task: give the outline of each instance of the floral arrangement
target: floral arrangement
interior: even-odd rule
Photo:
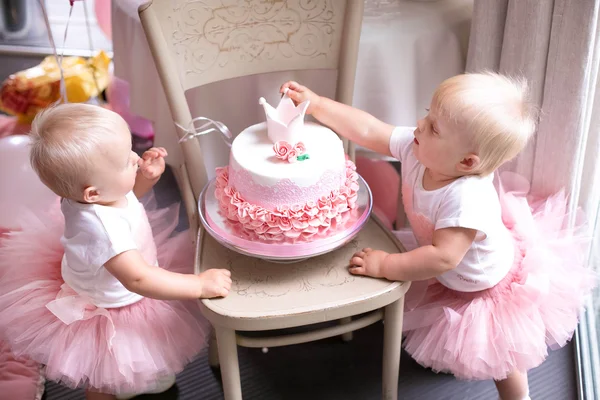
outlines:
[[[305,146],[301,141],[292,146],[291,144],[286,141],[281,140],[275,143],[273,147],[275,154],[278,159],[285,160],[290,163],[293,163],[297,161],[303,161],[309,159],[309,155],[305,154],[306,150]]]

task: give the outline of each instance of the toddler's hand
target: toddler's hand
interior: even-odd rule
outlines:
[[[223,297],[227,296],[230,290],[232,282],[231,277],[231,271],[224,269],[209,269],[199,275],[202,279],[202,294],[201,298],[206,298]]]
[[[286,89],[288,89],[287,95],[293,100],[296,105],[307,100],[311,101],[307,109],[306,114],[312,114],[319,108],[320,104],[320,97],[309,89],[293,81],[288,81],[281,86],[280,91],[283,94]]]
[[[139,171],[146,179],[150,180],[154,180],[159,178],[163,173],[165,169],[165,160],[163,158],[167,156],[167,152],[164,148],[160,147],[154,147],[143,153],[142,157],[138,160]]]
[[[390,254],[386,252],[378,250],[373,250],[369,248],[366,248],[361,251],[355,253],[350,262],[350,267],[349,269],[350,273],[358,275],[365,275],[377,278],[384,278],[383,267],[384,260]]]

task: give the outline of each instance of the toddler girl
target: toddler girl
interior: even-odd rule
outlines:
[[[137,393],[164,391],[174,382],[174,376],[203,349],[208,325],[200,313],[197,299],[228,295],[231,283],[228,270],[209,270],[199,275],[189,274],[194,254],[188,231],[172,235],[179,212],[159,211],[147,215],[139,199],[151,189],[164,171],[166,151],[161,148],[149,149],[141,159],[132,150],[131,136],[126,122],[114,112],[93,105],[67,104],[47,109],[37,116],[32,125],[31,164],[43,182],[61,198],[60,211],[52,210],[43,216],[23,215],[22,229],[2,237],[0,244],[0,337],[8,341],[14,354],[26,356],[44,365],[46,377],[72,387],[86,387],[87,399],[129,398]]]
[[[351,273],[393,280],[415,281],[407,299],[404,325],[406,350],[421,364],[437,371],[449,372],[462,379],[494,379],[501,399],[528,399],[529,393],[526,371],[542,363],[547,355],[547,346],[563,346],[572,336],[584,298],[593,285],[593,275],[584,267],[586,239],[563,227],[566,214],[566,199],[562,193],[545,200],[526,199],[527,183],[514,174],[503,180],[498,193],[494,185],[494,172],[523,149],[536,128],[536,110],[527,102],[526,83],[495,74],[462,74],[447,80],[436,89],[427,116],[418,121],[416,128],[393,127],[364,112],[319,96],[293,81],[281,86],[295,102],[310,100],[309,113],[336,132],[357,144],[401,160],[403,203],[419,247],[399,255],[367,248],[356,253],[350,262]]]

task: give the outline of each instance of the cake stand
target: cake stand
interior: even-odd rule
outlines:
[[[213,238],[222,245],[238,253],[274,262],[287,263],[295,262],[327,253],[343,246],[354,238],[369,219],[372,208],[372,193],[363,178],[359,176],[358,180],[359,186],[356,208],[345,213],[343,223],[327,237],[315,237],[310,241],[282,242],[271,242],[250,238],[242,232],[238,223],[230,221],[221,213],[218,201],[215,196],[215,182],[214,178],[206,185],[201,194],[198,204],[199,213],[202,225]]]

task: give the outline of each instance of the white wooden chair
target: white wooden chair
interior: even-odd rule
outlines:
[[[404,295],[411,284],[353,276],[347,270],[349,258],[357,250],[364,247],[378,248],[391,252],[403,251],[402,245],[372,217],[357,237],[341,249],[319,257],[288,265],[276,264],[240,255],[221,246],[201,228],[196,201],[207,180],[201,149],[196,139],[181,143],[185,163],[176,173],[196,243],[196,272],[211,268],[230,268],[234,284],[230,295],[223,299],[200,300],[204,313],[215,328],[218,353],[211,342],[210,365],[220,366],[226,400],[242,399],[237,350],[237,345],[260,348],[297,344],[340,335],[349,341],[351,332],[385,319],[383,346],[383,399],[396,399],[401,345]],[[184,94],[187,90],[218,81],[247,75],[299,69],[337,69],[336,100],[351,105],[364,0],[314,0],[309,2],[286,0],[265,2],[229,1],[154,0],[140,7],[140,17],[175,123],[187,127],[193,119]],[[267,331],[311,325],[334,320],[341,323],[307,332],[267,337],[247,337],[241,331]],[[354,144],[345,142],[345,147],[350,157],[354,158]]]

